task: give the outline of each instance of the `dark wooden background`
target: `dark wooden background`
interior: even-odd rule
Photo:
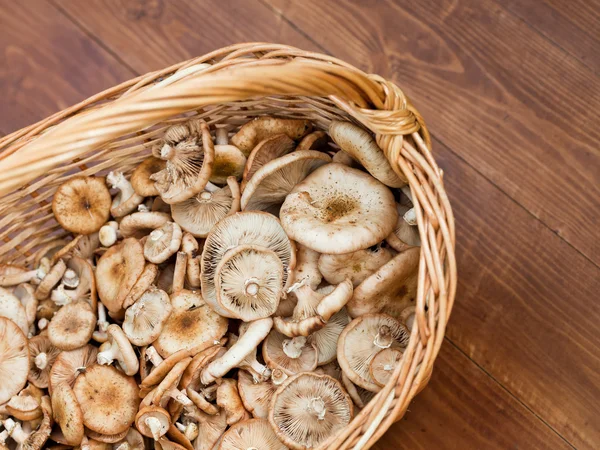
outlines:
[[[430,386],[416,398],[406,417],[394,426],[379,443],[377,449],[600,449],[600,78],[600,2],[596,0],[409,0],[405,1],[273,0],[18,0],[0,0],[0,133],[7,134],[122,81],[239,41],[274,41],[335,55],[365,70],[391,78],[407,92],[426,119],[434,137],[434,151],[444,171],[458,226],[459,291],[455,308]]]

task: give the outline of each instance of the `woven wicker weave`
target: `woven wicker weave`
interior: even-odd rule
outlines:
[[[276,44],[252,43],[227,47],[189,61],[126,82],[0,140],[0,263],[29,264],[48,244],[64,235],[51,213],[51,200],[57,186],[74,175],[104,174],[113,169],[128,172],[149,154],[152,146],[166,127],[194,115],[203,118],[210,124],[228,124],[232,130],[253,117],[266,114],[284,117],[309,119],[325,131],[330,121],[336,119],[351,120],[372,131],[395,171],[405,173],[412,191],[422,244],[419,271],[416,320],[403,360],[384,389],[360,412],[343,432],[322,445],[322,449],[369,448],[406,410],[411,400],[427,382],[444,336],[456,289],[455,236],[453,215],[443,184],[443,174],[432,157],[430,137],[422,118],[398,87],[377,75],[369,75],[335,58]]]

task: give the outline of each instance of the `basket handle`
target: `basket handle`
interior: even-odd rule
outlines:
[[[28,183],[52,169],[90,152],[118,138],[151,126],[173,116],[210,105],[270,95],[307,96],[329,97],[339,107],[379,135],[406,135],[420,130],[427,141],[429,137],[420,116],[396,86],[380,77],[366,74],[352,67],[323,60],[297,58],[291,61],[276,59],[226,61],[222,61],[205,70],[196,72],[169,85],[155,89],[148,88],[122,97],[104,106],[75,115],[38,136],[30,142],[13,152],[8,151],[3,159],[0,153],[0,195],[4,195]]]

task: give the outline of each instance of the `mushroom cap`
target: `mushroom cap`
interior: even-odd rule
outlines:
[[[128,308],[141,298],[146,291],[151,288],[158,275],[159,269],[157,265],[150,263],[146,264],[142,273],[125,299],[122,306],[125,310]]]
[[[73,177],[59,186],[53,196],[52,209],[57,222],[66,230],[78,234],[90,234],[98,231],[109,219],[112,200],[104,178],[98,177]]]
[[[116,356],[119,366],[127,375],[132,376],[136,374],[139,369],[139,364],[137,356],[130,342],[121,327],[115,324],[110,324],[107,329],[108,341],[112,347],[116,345],[119,350]]]
[[[138,206],[143,203],[144,197],[137,194],[122,172],[111,172],[107,176],[106,180],[113,188],[118,190],[112,201],[110,213],[115,218],[120,218],[138,209]]]
[[[340,335],[345,327],[351,320],[345,308],[343,308],[333,315],[325,325],[324,327],[312,333],[308,338],[307,342],[315,346],[318,353],[318,367],[335,361],[337,356],[337,343]]]
[[[338,164],[332,163],[319,168],[297,185],[287,197],[281,209],[280,216],[283,227],[290,238],[320,253],[335,254],[349,253],[372,246],[380,242],[390,234],[397,221],[397,216],[393,194],[388,188],[364,172]]]
[[[210,183],[222,184],[226,183],[228,177],[232,176],[236,179],[240,179],[242,176],[246,162],[246,156],[236,147],[232,145],[214,145],[215,154],[215,158],[210,179]]]
[[[275,252],[267,248],[251,245],[240,245],[226,252],[216,268],[215,275],[215,289],[218,303],[227,316],[248,322],[257,319],[271,316],[277,309],[283,290],[284,279],[283,264]]]
[[[152,231],[147,239],[146,239],[143,252],[146,259],[150,262],[155,264],[159,264],[164,262],[179,250],[181,243],[183,233],[179,225],[174,222],[167,222],[159,228]]]
[[[352,298],[347,305],[348,311],[351,317],[356,317],[369,313],[376,313],[380,312],[388,314],[394,317],[399,317],[402,311],[407,307],[415,304],[418,281],[418,269],[420,254],[420,247],[414,247],[406,250],[396,256],[363,281],[355,290]]]
[[[259,168],[246,184],[241,197],[241,210],[260,210],[277,213],[286,196],[303,180],[312,172],[331,161],[331,157],[324,153],[310,150],[294,152],[271,161]]]
[[[59,426],[64,437],[65,443],[71,445],[79,445],[83,439],[84,433],[83,414],[74,392],[68,384],[61,384],[54,390],[51,398],[53,415],[55,421]]]
[[[122,444],[126,443],[129,445],[129,449],[132,450],[141,449],[145,449],[145,446],[143,437],[136,428],[131,427],[128,430],[126,435],[124,439],[116,444]],[[115,450],[119,449],[119,445],[115,446]]]
[[[401,252],[411,247],[420,246],[421,242],[418,227],[411,225],[404,219],[404,215],[410,210],[410,208],[401,204],[397,204],[396,206],[398,214],[398,219],[394,230],[386,239],[389,245],[396,251]]]
[[[128,430],[120,433],[108,435],[99,433],[89,429],[86,429],[86,434],[89,439],[101,443],[108,444],[112,444],[124,439],[128,432]]]
[[[304,337],[295,338],[291,339],[275,330],[272,330],[265,340],[262,347],[262,355],[267,364],[272,368],[279,368],[284,371],[287,375],[294,375],[301,372],[308,372],[313,370],[317,367],[318,361],[318,353],[314,344],[309,344]],[[285,348],[289,346],[291,342],[297,343],[297,353],[298,357],[292,357],[287,354]],[[288,353],[294,355],[294,351]]]
[[[90,366],[96,363],[98,349],[90,344],[72,351],[63,351],[57,356],[50,370],[49,383],[49,392],[52,393],[61,384],[66,383],[72,388],[77,377]]]
[[[45,299],[49,297],[52,289],[60,282],[67,269],[65,261],[61,259],[54,264],[41,281],[38,285],[35,293],[35,297],[39,300]]]
[[[329,376],[310,373],[301,373],[286,380],[274,394],[269,415],[269,422],[279,438],[283,443],[293,450],[302,450],[315,447],[346,427],[352,418],[353,412],[352,400],[345,391],[340,382]]]
[[[238,370],[238,390],[245,408],[255,417],[265,419],[268,417],[269,406],[273,395],[278,387],[270,379],[266,381],[257,383],[254,381],[253,376],[244,370]]]
[[[326,148],[328,143],[329,139],[327,135],[324,131],[315,131],[306,135],[298,144],[296,150],[322,150]]]
[[[159,195],[159,191],[155,187],[154,183],[150,178],[150,176],[166,168],[166,163],[164,160],[151,156],[143,161],[141,164],[136,167],[131,176],[130,181],[133,188],[138,195],[145,197],[155,196]]]
[[[88,260],[82,257],[73,254],[66,262],[67,268],[73,270],[77,275],[79,282],[75,289],[74,298],[77,299],[83,299],[87,301],[95,312],[97,309],[97,293],[94,269]]]
[[[31,338],[28,343],[30,359],[28,381],[38,388],[44,389],[48,387],[50,370],[61,351],[52,344],[48,336],[43,336],[39,335]],[[38,356],[43,354],[45,356]]]
[[[0,316],[8,319],[17,325],[27,337],[29,330],[29,326],[26,309],[16,296],[6,289],[0,287]]]
[[[236,380],[229,378],[222,378],[217,389],[217,405],[225,410],[227,418],[228,425],[232,425],[250,417],[247,411],[246,411],[238,390]]]
[[[173,310],[164,325],[162,332],[153,345],[163,358],[167,357],[181,349],[188,349],[219,340],[227,332],[228,320],[214,312],[202,299],[199,293],[184,290],[172,295],[171,302],[173,306]],[[176,308],[177,303],[188,303],[190,307]]]
[[[218,450],[262,449],[260,450],[286,450],[287,448],[279,439],[271,427],[268,421],[262,418],[255,418],[236,423],[223,436]]]
[[[243,175],[242,187],[244,187],[257,171],[259,169],[269,162],[289,153],[294,149],[295,142],[284,134],[279,134],[263,140],[254,147],[247,160]]]
[[[293,282],[296,283],[305,280],[304,283],[308,285],[312,289],[316,289],[321,282],[323,277],[319,270],[318,265],[320,254],[309,248],[295,242],[296,250],[296,265],[292,273]],[[344,276],[340,282],[345,278]]]
[[[399,177],[397,173],[393,170],[385,154],[379,147],[370,133],[358,126],[346,121],[332,121],[329,128],[329,134],[333,141],[344,151],[360,162],[372,176],[388,186],[398,188],[407,184],[407,180],[405,176]]]
[[[9,401],[12,396],[17,394],[26,385],[29,369],[29,350],[26,336],[15,323],[5,317],[0,317],[0,381],[0,405]]]
[[[409,331],[413,331],[412,330],[414,323],[416,311],[416,306],[412,305],[402,310],[398,318],[400,322],[406,326]]]
[[[223,434],[227,427],[226,414],[222,409],[218,415],[208,415],[201,412],[193,417],[198,420],[199,434],[194,444],[195,450],[213,450],[216,445]]]
[[[311,131],[313,127],[310,121],[301,119],[286,119],[264,116],[266,117],[259,117],[243,125],[240,129],[230,140],[231,144],[237,146],[247,157],[258,143],[269,137],[280,134],[284,134],[293,140],[298,140]]]
[[[82,347],[88,343],[92,336],[96,325],[96,316],[90,305],[84,301],[75,301],[64,306],[58,311],[50,321],[48,328],[48,336],[53,345],[62,350],[73,350]]]
[[[138,397],[139,389],[135,379],[125,375],[113,367],[95,364],[89,367],[76,378],[73,390],[82,409],[85,426],[96,432],[108,435],[120,433],[128,429],[134,421],[140,401]]]
[[[132,236],[140,238],[147,234],[151,231],[160,227],[171,220],[171,217],[168,212],[154,211],[148,212],[135,212],[124,217],[119,224],[119,230],[123,237],[130,237]]]
[[[345,375],[356,385],[373,392],[378,392],[381,388],[370,375],[369,368],[370,364],[373,359],[382,349],[390,347],[399,347],[404,348],[408,343],[410,335],[406,327],[394,318],[385,314],[367,314],[353,320],[344,330],[338,339],[338,361]]]
[[[35,296],[35,290],[31,284],[25,283],[21,283],[13,289],[13,294],[20,302],[24,306],[27,319],[29,326],[33,325],[36,319],[37,310],[39,303]]]
[[[196,388],[200,378],[200,374],[204,367],[206,367],[210,362],[224,354],[225,350],[223,346],[228,338],[222,338],[219,344],[210,346],[198,352],[192,359],[181,378],[180,387],[184,389]]]
[[[395,368],[402,358],[403,354],[403,350],[396,348],[387,348],[382,350],[374,356],[369,366],[369,372],[374,382],[383,388],[386,385],[392,374]]]
[[[136,427],[142,435],[155,439],[166,434],[171,424],[171,419],[168,412],[164,408],[153,405],[142,408],[137,414],[135,418],[135,423]],[[152,430],[147,421],[151,417],[156,425]]]
[[[162,330],[165,323],[172,311],[171,303],[168,295],[162,290],[152,287],[145,292],[133,305],[126,310],[125,317],[123,324],[123,331],[131,343],[137,346],[141,346],[148,345],[158,338]]]
[[[109,311],[113,313],[117,313],[121,311],[125,299],[144,270],[145,264],[144,254],[142,246],[139,241],[134,238],[127,238],[119,243],[109,248],[99,260],[96,269],[96,274],[97,288],[100,299]]]
[[[284,271],[284,284],[287,284],[288,272],[295,264],[295,250],[277,218],[267,213],[253,211],[238,213],[228,216],[215,225],[207,237],[204,246],[201,262],[201,286],[203,298],[216,311],[222,312],[222,308],[219,307],[216,296],[215,281],[216,268],[226,251],[236,246],[246,244],[260,246],[274,251],[282,262]]]
[[[316,373],[328,375],[337,380],[342,382],[342,376],[343,372],[336,359],[331,362],[320,366],[315,370],[315,374]]]
[[[393,255],[390,250],[380,245],[375,246],[345,254],[323,254],[319,257],[318,268],[320,272],[328,283],[335,284],[341,283],[345,278],[350,278],[355,288],[365,279],[387,262],[392,259]]]
[[[361,409],[365,407],[373,398],[377,394],[361,387],[356,385],[342,372],[341,380],[346,390],[356,406]]]

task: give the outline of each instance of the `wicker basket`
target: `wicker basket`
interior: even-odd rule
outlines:
[[[433,159],[429,134],[422,118],[398,87],[377,75],[369,75],[335,58],[276,44],[252,43],[231,46],[159,71],[142,76],[105,91],[33,125],[0,139],[0,262],[27,264],[50,242],[66,234],[53,219],[50,202],[57,186],[73,175],[105,174],[114,167],[127,173],[148,155],[152,146],[166,127],[194,115],[203,118],[210,124],[227,124],[233,129],[255,116],[266,114],[291,118],[307,118],[324,130],[333,119],[352,120],[373,132],[395,171],[401,172],[408,178],[414,201],[422,244],[419,271],[416,320],[402,363],[396,369],[389,383],[354,419],[345,430],[322,445],[322,449],[369,448],[406,410],[411,400],[427,382],[444,336],[456,289],[455,236],[453,215],[443,184],[443,174]],[[403,135],[412,135],[413,147]]]

